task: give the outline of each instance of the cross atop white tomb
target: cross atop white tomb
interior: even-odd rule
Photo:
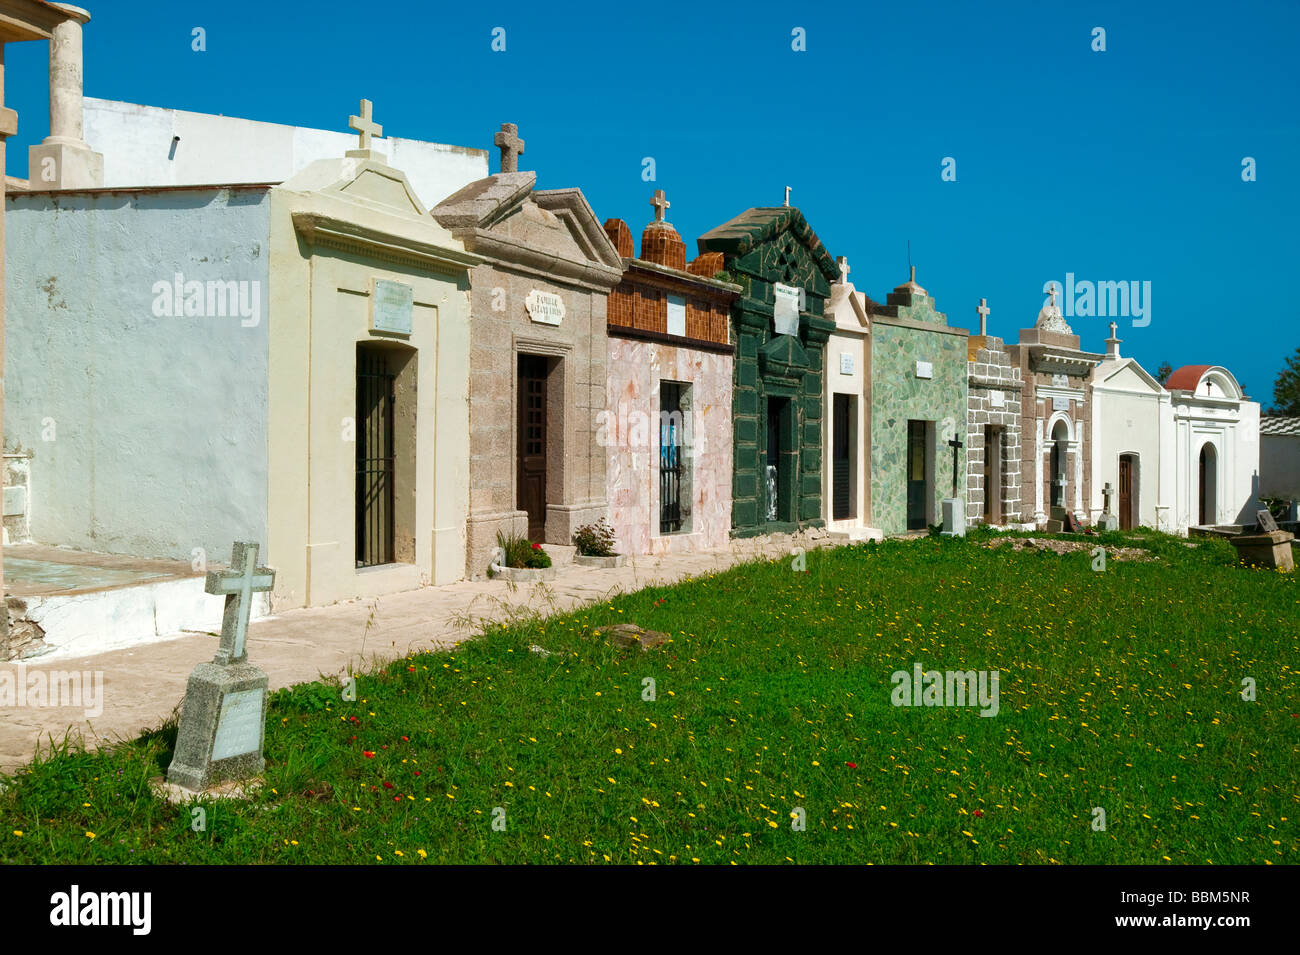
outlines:
[[[208,572],[205,583],[205,592],[226,597],[220,646],[214,660],[216,664],[242,663],[246,658],[246,639],[253,593],[270,591],[274,583],[274,571],[264,567],[256,566],[259,546],[256,542],[235,542],[229,570]]]
[[[977,312],[980,317],[980,330],[979,334],[982,336],[987,336],[987,318],[991,310],[987,307],[986,298],[981,297]]]
[[[349,128],[359,132],[359,148],[363,150],[371,149],[371,136],[382,137],[383,127],[372,120],[372,102],[363,98],[360,102],[360,116],[353,115],[349,117]]]
[[[1054,309],[1056,305],[1056,284],[1051,282],[1049,286],[1050,306]]]
[[[785,191],[784,206],[789,208],[790,204],[790,195],[793,188],[789,186],[785,186]]]
[[[841,284],[847,284],[850,267],[846,256],[841,256],[836,258],[836,262],[840,275],[840,280]]]
[[[671,203],[666,199],[664,190],[660,189],[655,191],[650,203],[655,209],[654,216],[657,223],[664,222],[665,212],[670,207]]]

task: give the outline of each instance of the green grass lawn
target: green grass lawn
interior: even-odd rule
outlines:
[[[614,862],[619,863],[1293,863],[1297,861],[1300,597],[1296,576],[1234,567],[1231,547],[1213,540],[1191,550],[1174,538],[1142,535],[1156,562],[1111,561],[1097,574],[1088,554],[1033,554],[979,547],[989,536],[867,545],[808,553],[806,574],[783,562],[751,564],[672,587],[652,588],[571,614],[494,631],[450,653],[413,656],[359,679],[357,701],[344,703],[339,686],[304,685],[273,695],[267,724],[265,787],[249,800],[205,801],[206,824],[196,832],[192,808],[171,806],[152,795],[148,780],[166,769],[176,728],[169,726],[110,752],[84,753],[65,745],[11,780],[0,800],[0,859],[13,862],[250,863]],[[890,674],[919,662],[928,670],[1000,670],[1000,712],[983,718],[976,707],[894,707]],[[625,651],[592,636],[592,629],[615,621],[672,633],[664,648]],[[1255,702],[1241,699],[1246,677],[1257,682]],[[1106,829],[1095,832],[1093,807],[1105,809]]]

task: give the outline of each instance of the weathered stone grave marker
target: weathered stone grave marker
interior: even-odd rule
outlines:
[[[265,766],[263,750],[268,678],[264,672],[247,662],[246,640],[253,593],[271,591],[274,581],[274,571],[256,565],[259,546],[254,542],[235,542],[230,569],[226,570],[207,573],[205,592],[226,597],[220,646],[212,663],[199,664],[191,673],[185,695],[174,758],[168,770],[167,782],[199,793],[223,782],[247,778],[261,772]]]
[[[1103,511],[1099,519],[1098,529],[1105,531],[1117,530],[1119,527],[1119,521],[1117,515],[1113,514],[1111,508],[1111,501],[1114,488],[1107,482],[1103,485],[1104,505]]]
[[[966,531],[964,502],[958,497],[958,474],[960,449],[964,446],[959,436],[955,436],[946,443],[953,449],[952,497],[942,500],[942,536],[965,536]]]
[[[1257,511],[1257,519],[1261,532],[1237,535],[1230,539],[1242,564],[1292,572],[1295,566],[1292,549],[1294,536],[1291,532],[1280,530],[1270,511],[1263,509]]]

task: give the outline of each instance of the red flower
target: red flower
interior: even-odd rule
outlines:
[[[540,550],[542,546],[538,543],[533,543],[531,546],[533,550]]]
[[[363,751],[363,756],[369,759],[373,759],[376,754],[372,751]]]
[[[384,788],[389,789],[394,789],[392,782],[384,781],[383,784]]]
[[[853,769],[857,769],[857,764],[853,762],[847,762],[846,764],[849,768]]]
[[[399,795],[393,797],[394,801],[398,801],[400,802],[402,797]]]
[[[401,740],[405,742],[409,742],[409,737],[405,736],[401,736]]]
[[[421,771],[416,770],[414,773],[415,776],[419,776],[421,775]]]
[[[984,813],[981,809],[975,809],[972,814],[976,817],[983,817]]]

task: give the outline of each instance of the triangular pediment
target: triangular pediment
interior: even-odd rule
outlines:
[[[1133,359],[1124,359],[1119,362],[1105,362],[1099,366],[1096,375],[1096,383],[1107,389],[1156,394],[1162,394],[1165,390],[1162,385]]]
[[[700,252],[722,252],[735,270],[765,281],[797,286],[824,298],[829,296],[831,283],[839,281],[840,273],[832,258],[797,208],[788,207],[753,208],[704,234],[698,241]]]
[[[427,212],[403,172],[377,159],[349,158],[319,160],[311,164],[283,184],[282,188],[294,191],[332,194],[370,209],[410,217],[424,217]]]

